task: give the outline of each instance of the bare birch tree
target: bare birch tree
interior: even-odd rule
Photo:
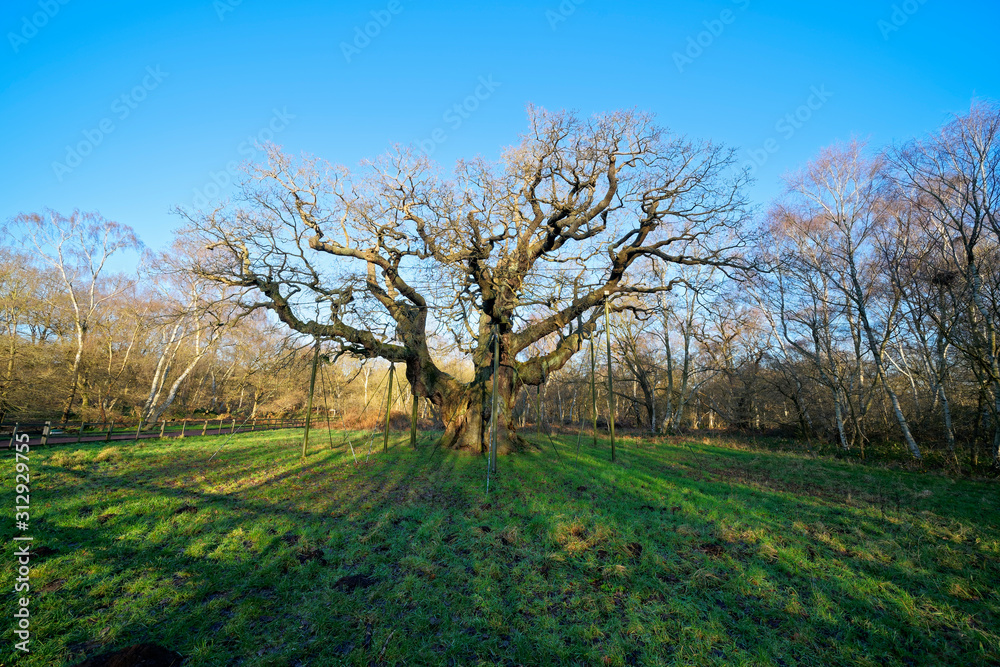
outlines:
[[[37,257],[59,277],[71,304],[73,317],[75,352],[70,371],[69,392],[62,415],[63,423],[68,419],[79,391],[80,371],[85,344],[93,319],[103,304],[127,285],[122,276],[106,273],[107,263],[112,256],[124,251],[139,251],[142,246],[134,231],[126,225],[105,219],[98,213],[84,213],[77,210],[67,217],[49,209],[43,213],[22,214],[16,217],[7,229],[25,247],[32,247]]]

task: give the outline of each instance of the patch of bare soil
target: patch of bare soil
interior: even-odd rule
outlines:
[[[726,553],[725,549],[722,545],[711,543],[706,543],[696,548],[696,550],[700,551],[711,557],[716,558],[720,557]]]
[[[127,647],[115,652],[92,657],[77,665],[77,667],[179,667],[184,659],[183,655],[155,644],[144,643]]]
[[[352,592],[357,588],[366,588],[376,584],[377,580],[362,574],[363,575],[352,575],[346,576],[340,579],[334,584],[334,588],[343,590],[348,593]]]

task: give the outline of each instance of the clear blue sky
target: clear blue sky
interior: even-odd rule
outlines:
[[[1000,47],[993,36],[1000,21],[1000,2],[963,0],[802,2],[747,0],[677,3],[599,0],[486,3],[380,0],[339,3],[299,0],[174,0],[166,3],[84,0],[5,0],[0,11],[0,109],[4,147],[0,173],[0,219],[45,208],[94,210],[137,229],[149,247],[165,248],[179,222],[168,210],[195,202],[196,192],[218,198],[211,179],[251,153],[247,140],[274,123],[276,142],[293,152],[307,151],[335,163],[351,165],[386,150],[392,143],[431,142],[438,129],[433,156],[449,169],[456,158],[482,154],[493,158],[525,128],[525,105],[574,109],[585,114],[633,106],[656,114],[659,122],[675,131],[740,147],[743,161],[764,157],[751,195],[761,205],[780,192],[780,176],[810,158],[822,146],[859,134],[878,146],[928,132],[968,107],[973,97],[1000,99]],[[369,24],[370,42],[353,43],[359,30],[378,17],[387,25]],[[462,116],[449,109],[480,92]],[[67,158],[67,147],[81,145],[89,155]],[[804,121],[778,123],[797,110]]]

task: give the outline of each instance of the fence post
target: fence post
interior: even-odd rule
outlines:
[[[182,420],[182,428],[180,436],[181,438],[185,437],[186,424],[186,420]]]
[[[164,435],[165,427],[165,419],[164,419],[162,420],[161,421],[161,427],[159,435],[160,439],[162,439]]]
[[[134,439],[134,441],[138,441],[142,427],[142,422],[141,419],[137,427]]]
[[[224,419],[220,417],[219,422],[218,431],[217,435],[221,435],[222,432]]]
[[[251,429],[252,432],[256,430],[255,429],[257,421],[255,418],[252,422]]]
[[[48,437],[50,432],[51,422],[47,420],[44,424],[41,439],[39,444],[43,446],[47,444]]]
[[[201,435],[203,436],[206,435],[208,423],[209,419],[205,419]]]
[[[237,420],[235,418],[232,420],[231,433],[232,434],[234,434],[235,433],[236,423]]]
[[[114,427],[114,422],[112,421],[107,431],[105,439],[105,442],[109,442],[111,437],[112,432]]]
[[[78,436],[77,444],[79,444],[82,440],[83,434],[86,427],[86,422],[82,422]]]

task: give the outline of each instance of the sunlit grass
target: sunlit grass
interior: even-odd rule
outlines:
[[[575,436],[556,438],[561,457],[543,435],[536,453],[501,458],[487,496],[485,460],[451,455],[430,445],[435,434],[423,434],[417,452],[408,447],[408,434],[392,435],[390,452],[356,443],[359,466],[348,449],[331,451],[321,430],[306,461],[300,459],[300,431],[237,435],[210,461],[224,439],[199,437],[107,447],[104,443],[52,447],[32,454],[32,528],[36,546],[55,550],[32,560],[32,656],[23,664],[58,665],[138,642],[156,642],[188,656],[191,665],[408,664],[985,665],[1000,662],[1000,536],[997,485],[809,459],[791,452],[739,451],[709,444],[655,443],[640,438],[622,439],[618,464],[585,437],[578,457]],[[13,463],[8,463],[3,488],[13,504]],[[10,528],[3,528],[7,562],[13,562]]]

